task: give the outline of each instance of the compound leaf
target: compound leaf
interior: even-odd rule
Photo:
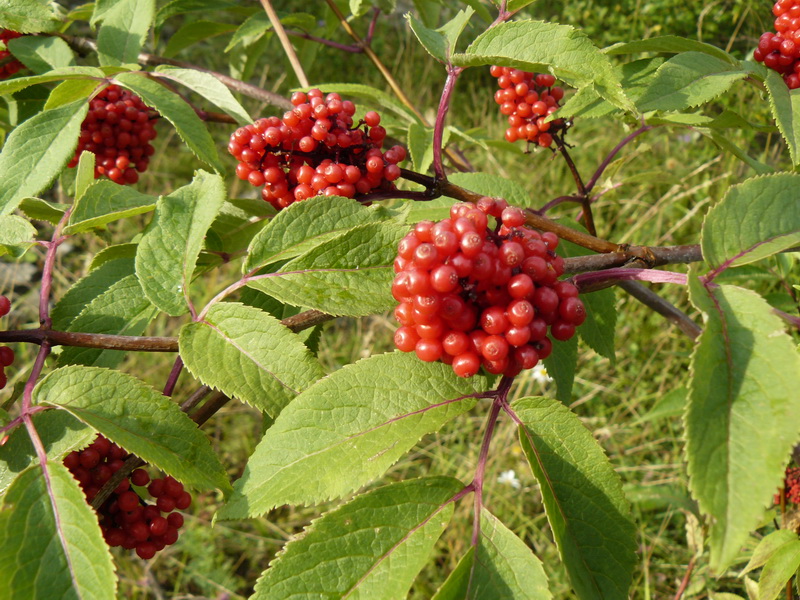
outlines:
[[[229,396],[235,397],[275,417],[294,398],[324,374],[320,365],[299,337],[282,325],[278,319],[258,309],[236,303],[218,303],[212,307],[202,321],[188,324],[180,332],[180,353],[189,371],[205,384],[222,391]]]
[[[741,184],[730,187],[721,201],[709,210],[704,221],[701,240],[704,260],[712,267],[729,267],[751,263],[796,245],[800,242],[800,214],[797,210],[796,191],[800,185],[800,175],[788,173],[779,173],[749,179]],[[756,213],[758,218],[751,218]]]
[[[190,486],[200,489],[213,489],[230,490],[230,485],[224,470],[206,437],[176,403],[135,377],[116,371],[93,367],[69,366],[52,371],[34,389],[34,399],[37,404],[56,406],[67,411],[125,449]]]
[[[756,527],[781,482],[792,447],[800,435],[800,425],[793,417],[800,408],[797,390],[800,385],[800,357],[792,340],[783,330],[783,325],[766,301],[755,293],[732,285],[703,285],[695,275],[690,274],[690,301],[705,315],[705,328],[697,341],[690,365],[690,395],[685,416],[686,448],[690,489],[702,512],[713,520],[710,529],[710,567],[719,574],[736,557],[749,532]]]
[[[395,303],[390,292],[393,276],[393,262],[399,241],[408,232],[407,228],[393,223],[372,223],[356,227],[316,246],[282,266],[277,272],[250,277],[248,285],[286,303],[311,309],[315,309],[334,315],[361,316],[388,310]]]
[[[197,157],[218,172],[224,172],[224,167],[220,162],[214,141],[205,125],[190,106],[179,96],[141,73],[121,73],[114,78],[117,83],[138,95],[146,105],[155,109],[174,126],[179,136]]]
[[[0,154],[0,215],[11,213],[25,197],[35,195],[48,187],[72,157],[77,144],[80,127],[88,111],[88,104],[84,99],[50,110],[38,113],[21,124],[8,136]]]
[[[145,294],[160,309],[173,316],[178,316],[188,311],[188,289],[205,236],[225,200],[225,188],[221,177],[198,170],[191,184],[182,187],[166,196],[159,198],[153,219],[143,236],[136,254],[136,272]]]
[[[41,465],[34,466],[23,472],[9,488],[0,505],[0,576],[3,582],[3,596],[7,598],[22,598],[38,600],[57,598],[75,600],[105,600],[116,597],[116,580],[110,551],[103,538],[96,514],[89,505],[77,482],[63,465],[56,462],[47,462],[43,469]]]
[[[439,363],[422,363],[414,356],[395,352],[371,357],[345,367],[318,381],[284,409],[264,436],[251,457],[241,479],[236,482],[234,495],[218,513],[217,518],[230,519],[258,516],[281,504],[313,503],[344,495],[365,484],[381,474],[426,434],[435,431],[452,418],[471,409],[476,403],[475,395],[486,389],[487,381],[481,377],[465,380],[456,377],[449,366]]]
[[[257,583],[251,600],[271,600],[309,598],[405,598],[414,579],[433,550],[433,546],[452,517],[453,504],[447,502],[464,486],[458,480],[444,477],[430,477],[393,483],[360,496],[315,521],[299,540],[290,542]]]
[[[519,429],[521,445],[540,487],[547,516],[561,556],[577,596],[582,599],[627,599],[635,562],[636,537],[628,503],[623,494],[620,480],[599,445],[577,416],[559,402],[545,397],[529,397],[516,400],[511,406],[521,423]]]
[[[527,545],[484,507],[481,511],[481,536],[477,546],[470,549],[435,595],[433,600],[481,600],[487,598],[501,598],[509,600],[548,600],[552,598],[542,564]]]

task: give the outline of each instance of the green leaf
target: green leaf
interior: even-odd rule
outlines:
[[[713,520],[710,530],[710,568],[721,573],[737,555],[750,530],[755,528],[781,482],[789,455],[800,434],[800,425],[793,417],[800,409],[800,397],[796,394],[800,384],[800,357],[791,338],[784,333],[782,320],[772,313],[771,307],[754,292],[728,285],[704,287],[696,276],[695,267],[689,277],[691,303],[705,314],[705,329],[697,341],[690,365],[690,397],[685,417],[686,445],[690,491],[698,501],[701,511]]]
[[[186,22],[180,29],[170,36],[163,54],[166,57],[171,58],[187,47],[204,40],[231,32],[237,29],[236,25],[205,20]]]
[[[66,211],[70,206],[65,204],[50,202],[37,198],[24,198],[20,203],[19,207],[29,218],[37,220],[45,221],[56,224],[60,221]]]
[[[128,275],[112,284],[107,290],[92,300],[70,324],[67,330],[85,333],[103,333],[119,335],[141,335],[158,312],[143,293],[141,286],[135,275]],[[59,356],[59,365],[72,364],[81,364],[89,366],[100,366],[113,368],[127,356],[125,351],[95,348],[66,347]]]
[[[235,98],[227,87],[212,75],[192,69],[188,69],[169,66],[160,66],[155,70],[159,76],[172,80],[187,87],[208,101],[214,104],[236,120],[240,124],[252,123],[253,119]]]
[[[407,144],[410,157],[412,161],[412,166],[415,171],[422,173],[427,172],[432,163],[433,159],[433,129],[422,125],[417,122],[411,122],[408,127],[407,134]]]
[[[739,577],[755,569],[762,567],[779,549],[788,544],[798,542],[798,535],[794,531],[783,529],[779,529],[762,538],[754,550],[752,555],[749,561],[743,570],[739,573]]]
[[[81,124],[88,111],[88,104],[84,99],[73,103],[35,115],[21,124],[8,136],[0,154],[0,215],[9,214],[17,207],[23,198],[37,194],[48,187],[72,157],[77,143]]]
[[[718,131],[702,127],[694,127],[694,130],[709,138],[719,147],[723,150],[732,154],[752,168],[758,175],[775,172],[773,168],[753,158],[736,143],[731,140]]]
[[[109,180],[101,180],[93,183],[87,189],[85,193],[76,204],[64,233],[69,234],[80,233],[103,227],[113,221],[149,212],[156,206],[157,198],[139,192],[131,187],[119,185]]]
[[[522,207],[528,207],[532,205],[532,199],[523,186],[516,181],[495,174],[485,173],[455,173],[447,177],[450,182],[483,195],[505,198],[511,205]]]
[[[487,380],[481,377],[464,380],[456,377],[449,366],[439,363],[423,363],[414,355],[396,353],[373,356],[345,367],[318,381],[284,409],[264,436],[251,457],[241,479],[236,482],[234,494],[218,513],[216,518],[231,519],[259,516],[278,505],[318,502],[347,494],[380,475],[414,445],[423,435],[437,430],[454,417],[471,409],[477,403],[474,395],[487,389]]]
[[[411,29],[421,44],[429,54],[441,62],[447,63],[450,57],[455,50],[457,41],[469,20],[475,12],[472,8],[467,8],[458,12],[448,23],[436,30],[429,29],[410,12],[405,15]]]
[[[155,15],[155,0],[119,0],[104,16],[97,38],[97,48],[98,56],[101,66],[108,65],[121,65],[137,63],[139,53],[150,29]]]
[[[663,395],[659,394],[658,400],[652,408],[646,413],[634,421],[632,425],[637,425],[649,422],[678,417],[684,414],[688,396],[688,390],[684,387],[679,387],[669,391]]]
[[[659,66],[656,76],[646,91],[637,101],[637,107],[643,111],[659,110],[666,111],[678,111],[695,107],[708,102],[718,97],[726,91],[737,81],[746,78],[749,73],[730,62],[699,52],[686,52],[677,55]]]
[[[0,27],[22,33],[32,33],[49,32],[55,30],[60,24],[51,4],[45,0],[0,0]]]
[[[140,96],[146,105],[155,109],[174,126],[179,136],[197,157],[220,173],[225,170],[219,159],[214,141],[205,125],[196,114],[194,110],[181,98],[158,83],[139,73],[121,73],[114,78],[116,82]]]
[[[50,410],[32,415],[32,419],[49,460],[60,463],[69,452],[89,445],[97,435],[95,431],[64,411]],[[0,495],[1,497],[17,476],[30,466],[38,461],[36,452],[25,427],[20,425],[11,432],[5,444],[0,447]]]
[[[132,256],[127,258],[110,261],[90,271],[87,275],[76,282],[55,305],[51,311],[52,327],[57,330],[66,330],[74,319],[96,298],[108,290],[116,283],[125,278],[134,274],[134,261]]]
[[[62,82],[50,92],[44,105],[44,110],[50,110],[80,100],[86,101],[102,84],[93,79],[71,79]]]
[[[800,566],[800,540],[794,540],[776,550],[764,566],[758,582],[759,600],[774,600],[786,590],[786,586]]]
[[[313,522],[300,539],[289,543],[258,581],[251,600],[317,598],[405,598],[414,579],[429,557],[437,540],[450,520],[454,505],[448,501],[464,486],[458,480],[444,477],[430,477],[393,483],[362,495]]]
[[[83,197],[87,190],[95,181],[95,171],[96,157],[94,153],[85,150],[80,153],[78,164],[76,168],[75,185],[75,203],[79,202]]]
[[[37,84],[45,83],[62,80],[75,79],[89,79],[96,78],[98,81],[104,77],[103,71],[94,67],[66,67],[55,69],[46,74],[8,79],[4,81],[0,81],[0,95],[7,95]]]
[[[174,317],[187,313],[189,287],[205,235],[225,200],[225,188],[221,177],[201,171],[197,171],[192,183],[177,190],[166,196],[159,198],[153,219],[142,237],[136,257],[136,271],[145,294],[160,309]]]
[[[542,361],[547,369],[548,375],[552,377],[556,384],[556,398],[568,406],[572,400],[572,392],[577,364],[577,337],[573,337],[566,341],[552,341],[553,348],[551,354]]]
[[[48,462],[44,469],[40,466],[32,467],[21,474],[8,490],[0,506],[0,578],[3,582],[3,595],[8,598],[19,598],[49,600],[55,598],[90,600],[106,600],[116,597],[116,580],[110,550],[103,538],[97,518],[76,481],[62,464]]]
[[[267,14],[263,11],[258,11],[249,17],[239,26],[226,47],[225,52],[229,52],[240,43],[250,44],[262,35],[267,31],[272,29],[272,25]]]
[[[338,197],[316,196],[301,202],[296,202],[277,214],[264,229],[259,232],[253,239],[248,250],[248,255],[243,267],[243,273],[252,272],[266,265],[296,257],[321,243],[331,239],[357,226],[367,224],[386,216],[386,210],[379,206],[365,207],[353,199]]]
[[[481,536],[477,547],[471,547],[432,600],[479,600],[492,598],[508,600],[547,600],[553,597],[548,588],[547,578],[541,563],[526,544],[486,509],[482,507],[480,529]]]
[[[403,118],[407,122],[420,122],[413,112],[395,99],[393,96],[381,90],[362,84],[340,83],[325,83],[323,87],[326,93],[338,93],[344,96],[352,96],[365,99],[384,110],[388,110]],[[299,88],[307,92],[311,87],[306,88]]]
[[[667,35],[629,42],[621,42],[605,48],[603,52],[609,55],[631,54],[644,52],[677,53],[695,52],[707,54],[736,66],[740,65],[739,61],[730,54],[715,46],[692,39],[677,36]]]
[[[190,372],[205,384],[222,391],[228,396],[235,397],[275,417],[287,404],[324,374],[320,365],[300,339],[272,316],[258,309],[235,303],[220,303],[213,306],[203,320],[184,326],[180,334],[180,354]]]
[[[116,371],[92,367],[70,366],[51,371],[34,389],[35,404],[57,406],[67,411],[125,449],[190,486],[208,490],[216,488],[225,491],[231,489],[227,477],[207,438],[177,404],[148,385],[132,376]]]
[[[356,227],[316,246],[282,266],[280,270],[274,273],[253,276],[248,281],[248,285],[286,303],[311,309],[315,309],[335,315],[360,316],[388,310],[394,303],[390,290],[393,277],[393,263],[399,241],[408,231],[407,227],[391,223],[372,223]]]
[[[24,64],[29,69],[38,74],[45,73],[56,68],[75,66],[75,60],[74,53],[64,40],[58,37],[44,36],[25,36],[8,41],[7,46],[14,56]]]
[[[788,147],[793,166],[800,164],[800,121],[797,117],[800,113],[800,93],[788,88],[781,75],[770,69],[765,80],[771,111],[776,124]]]
[[[797,245],[800,241],[800,214],[797,210],[797,190],[800,185],[800,174],[780,173],[767,176],[756,177],[729,188],[722,200],[707,213],[703,226],[701,240],[704,260],[712,267],[727,267],[751,263]],[[756,213],[759,218],[751,218]]]
[[[596,48],[584,33],[570,26],[540,21],[513,21],[499,24],[479,36],[467,49],[464,54],[457,54],[452,57],[452,63],[462,66],[471,66],[496,64],[515,67],[530,71],[541,71],[549,69],[557,78],[576,88],[593,86],[599,95],[623,110],[635,112],[634,104],[626,97],[607,57]]]
[[[10,254],[14,257],[21,257],[32,244],[36,237],[37,233],[36,229],[27,220],[22,217],[14,215],[5,215],[0,217],[0,256]]]
[[[636,560],[636,532],[630,516],[630,508],[623,494],[619,477],[592,435],[575,415],[559,402],[543,397],[531,397],[516,400],[511,407],[522,423],[519,432],[522,448],[539,483],[548,520],[562,558],[577,596],[582,599],[627,599]]]

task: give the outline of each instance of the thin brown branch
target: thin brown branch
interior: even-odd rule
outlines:
[[[622,281],[616,284],[642,303],[663,316],[669,321],[674,324],[684,333],[689,337],[694,340],[702,333],[702,329],[684,313],[679,309],[642,284],[636,281]]]
[[[302,87],[309,87],[309,82],[294,48],[291,43],[275,10],[270,0],[260,0],[261,4],[265,11],[280,42],[296,76]]]
[[[687,566],[687,570],[675,595],[673,600],[680,600],[688,587],[695,564],[697,558],[693,557],[692,558]]]
[[[289,100],[282,96],[223,74],[199,66],[194,64],[146,53],[140,53],[137,60],[140,64],[152,66],[169,65],[207,73],[215,77],[225,85],[232,90],[270,105],[286,110],[290,110],[294,107]],[[95,52],[97,48],[95,40],[62,34],[54,34],[66,41],[69,46],[80,53]]]
[[[596,229],[591,208],[591,201],[588,195],[587,189],[584,184],[582,178],[567,149],[567,146],[562,136],[555,135],[554,138],[559,152],[565,161],[573,177],[578,191],[577,198],[582,207],[582,213],[586,228],[591,235],[596,236]]]

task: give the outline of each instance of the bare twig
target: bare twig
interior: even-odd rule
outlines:
[[[272,5],[271,0],[260,0],[261,3],[286,54],[298,80],[303,87],[308,87],[309,83],[305,73],[296,53],[287,35],[279,18]]]

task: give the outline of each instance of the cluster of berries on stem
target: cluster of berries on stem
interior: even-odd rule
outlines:
[[[95,178],[105,176],[119,184],[135,184],[138,180],[139,174],[147,169],[154,148],[149,142],[156,138],[157,134],[154,127],[155,118],[139,97],[129,91],[112,84],[106,87],[90,101],[90,109],[82,125],[75,155],[68,167],[76,167],[81,152],[88,151],[96,154]]]
[[[112,547],[120,546],[126,549],[134,549],[140,558],[149,559],[165,547],[175,543],[178,538],[178,530],[183,526],[184,520],[181,514],[173,511],[187,509],[191,502],[191,496],[177,480],[169,476],[152,480],[146,470],[138,468],[122,481],[98,510],[100,526],[107,544]],[[123,465],[129,453],[103,436],[98,436],[92,444],[82,451],[73,451],[65,457],[64,464],[79,483],[90,503],[103,486]],[[140,488],[156,500],[154,504],[148,504],[132,486]]]
[[[775,32],[766,32],[761,35],[758,46],[754,52],[754,59],[759,62],[763,62],[766,66],[782,74],[785,82],[790,89],[800,88],[800,0],[778,0],[773,7]]]
[[[422,220],[399,244],[391,293],[399,303],[394,313],[400,325],[394,336],[395,346],[403,352],[415,352],[421,360],[431,362],[439,360],[451,366],[460,377],[473,377],[482,367],[490,373],[514,376],[524,369],[530,369],[551,353],[552,343],[547,334],[558,340],[569,340],[587,315],[574,285],[557,279],[563,272],[563,259],[554,252],[560,239],[551,232],[540,233],[526,227],[522,209],[508,206],[506,200],[483,197],[474,205],[467,203],[454,204],[449,217],[437,223]],[[496,219],[497,227],[490,228],[489,217]]]
[[[14,351],[10,347],[4,346],[0,346],[0,389],[3,389],[7,384],[7,377],[5,373],[5,368],[13,364],[15,357]],[[9,299],[5,296],[0,296],[0,318],[6,316],[10,311],[11,304]]]
[[[800,467],[787,467],[784,480],[784,494],[787,503],[800,504]],[[776,495],[775,502],[777,505],[780,501],[780,495]]]
[[[236,169],[237,176],[262,190],[262,198],[278,210],[315,195],[333,195],[351,198],[375,191],[395,190],[393,182],[400,176],[399,162],[406,158],[406,150],[401,146],[394,146],[383,153],[381,149],[387,132],[380,124],[380,116],[374,111],[367,112],[362,119],[354,124],[355,104],[334,93],[325,95],[317,88],[306,93],[296,92],[290,97],[294,108],[281,117],[261,118],[254,123],[238,129],[231,135],[228,150],[239,162]]]
[[[15,74],[25,66],[21,62],[13,57],[7,48],[0,51],[0,76],[0,80],[6,79]],[[7,45],[8,41],[23,36],[18,32],[6,29],[0,29],[0,42]]]
[[[547,122],[546,118],[558,109],[558,102],[563,98],[564,92],[561,87],[555,86],[555,76],[548,74],[537,74],[495,65],[490,68],[491,75],[497,78],[500,89],[494,94],[495,101],[500,107],[500,112],[508,117],[509,128],[505,132],[505,139],[511,143],[521,140],[537,144],[542,147],[550,147],[553,142],[553,133],[565,129],[564,119],[557,119]]]

